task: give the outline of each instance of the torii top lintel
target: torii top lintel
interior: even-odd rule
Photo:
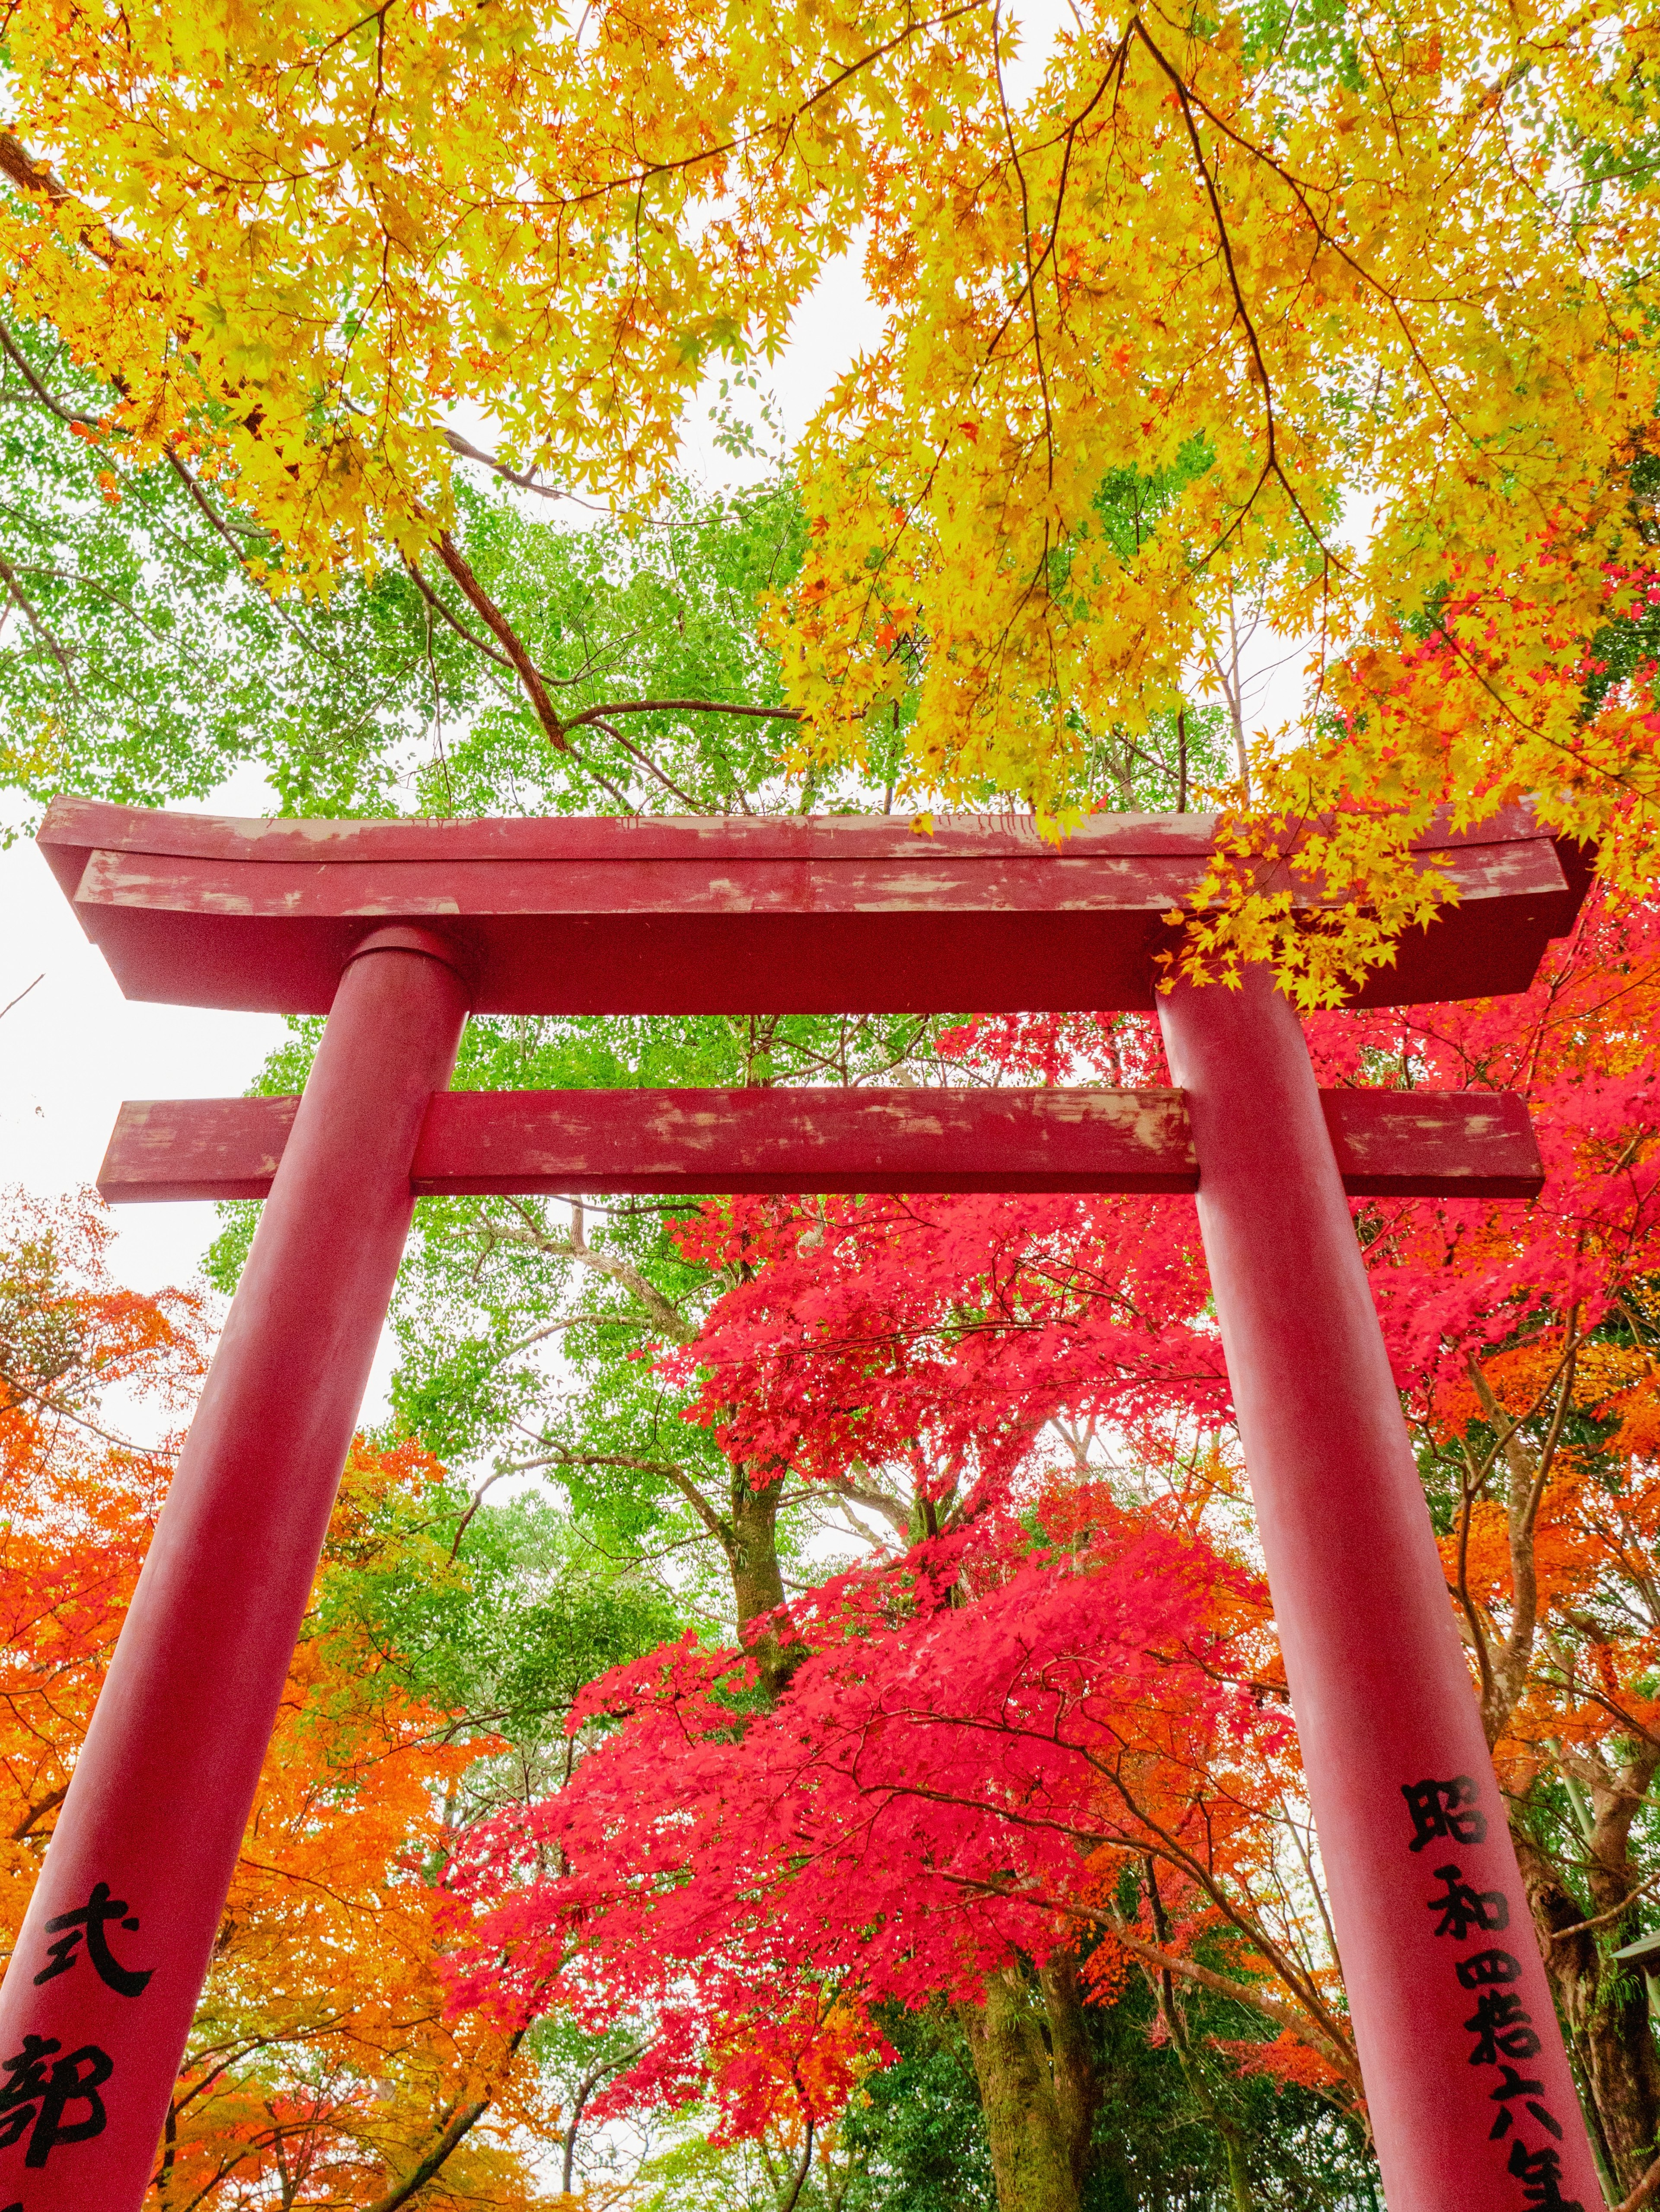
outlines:
[[[1190,896],[1205,870],[1216,817],[1117,816],[1089,819],[1057,847],[1015,820],[941,817],[930,831],[887,817],[704,818],[556,817],[473,820],[243,819],[137,810],[69,796],[53,802],[37,842],[128,998],[294,1014],[326,1012],[350,951],[368,933],[400,923],[441,933],[469,969],[478,1013],[914,1012],[1149,1007],[1167,914]],[[1403,938],[1396,963],[1370,979],[1361,1003],[1395,1004],[1518,991],[1529,984],[1548,939],[1570,927],[1584,883],[1576,853],[1560,848],[1516,806],[1473,831],[1438,833],[1416,848],[1451,876],[1460,896],[1432,926]],[[1317,912],[1318,891],[1282,870],[1297,906]]]

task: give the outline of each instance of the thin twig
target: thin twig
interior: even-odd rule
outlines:
[[[44,978],[44,970],[3,1006],[0,1007],[0,1018],[2,1018],[25,999]]]

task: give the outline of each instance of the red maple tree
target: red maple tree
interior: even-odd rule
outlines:
[[[1081,1929],[1099,1990],[1132,1962],[1237,1996],[1264,2018],[1264,2038],[1233,2055],[1352,2101],[1360,2089],[1335,1956],[1318,1925],[1318,1887],[1264,1593],[1255,1576],[1224,1370],[1190,1201],[1170,1198],[739,1199],[703,1209],[685,1244],[736,1282],[695,1340],[660,1355],[736,1462],[827,1483],[875,1507],[887,1533],[872,1559],[764,1624],[785,1663],[682,1643],[596,1686],[577,1724],[613,1728],[562,1795],[474,1834],[453,1877],[489,1911],[493,1963],[458,1990],[518,2016],[556,2000],[597,2021],[621,2006],[653,2008],[660,2033],[611,2098],[679,2098],[711,2085],[739,2132],[787,2104],[821,2124],[875,2042],[869,2008],[943,1996],[977,2011],[989,2047],[1009,1972],[1034,1972],[1048,2008],[1051,2094],[1063,2104],[1063,2024]],[[1585,1612],[1585,1593],[1650,1525],[1660,1317],[1654,1054],[1660,915],[1596,897],[1525,996],[1470,1005],[1316,1017],[1308,1035],[1323,1082],[1519,1089],[1531,1105],[1550,1180],[1534,1202],[1362,1200],[1354,1208],[1391,1357],[1446,1537],[1450,1581],[1514,1812],[1532,1898],[1615,2175],[1635,2178],[1660,2087],[1633,2051],[1631,2003],[1610,2014],[1606,1948],[1575,1924],[1628,1923],[1641,1885],[1629,1802],[1660,1753],[1643,1681],[1660,1622],[1616,1629]],[[947,1048],[997,1079],[1166,1080],[1154,1024],[1134,1017],[975,1022]],[[1553,1789],[1565,1781],[1591,1809],[1575,1850],[1552,1843]],[[1306,1853],[1309,1911],[1279,1909],[1287,1848]]]

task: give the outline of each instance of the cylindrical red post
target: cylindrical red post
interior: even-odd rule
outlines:
[[[412,1215],[409,1169],[428,1099],[447,1084],[467,1007],[467,989],[439,941],[400,928],[371,940],[348,964],[0,1994],[0,2208],[10,2212],[136,2212],[153,2171],[166,2112],[210,1954]]]
[[[1239,988],[1178,987],[1160,1006],[1172,1076],[1186,1094],[1199,1166],[1199,1215],[1390,2212],[1518,2212],[1575,2204],[1599,2212],[1603,2200],[1535,1936],[1424,1497],[1300,1024],[1265,969]]]

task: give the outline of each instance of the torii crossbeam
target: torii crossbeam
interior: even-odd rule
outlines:
[[[927,835],[889,819],[247,822],[152,813],[67,799],[52,806],[38,842],[128,997],[330,1017],[303,1098],[154,1102],[124,1108],[100,1183],[112,1199],[270,1196],[0,1996],[0,2059],[31,2057],[42,2084],[21,2126],[0,2125],[3,2212],[136,2212],[146,2185],[417,1194],[425,1191],[1192,1190],[1197,1202],[1390,2212],[1520,2212],[1552,2159],[1561,2203],[1596,2202],[1597,2183],[1345,1194],[1526,1196],[1543,1180],[1521,1102],[1490,1094],[1319,1092],[1293,1012],[1260,970],[1238,991],[1182,987],[1155,1001],[1156,957],[1209,856],[1209,817],[1093,820],[1058,849],[1010,823],[948,818]],[[1178,1091],[450,1092],[461,1025],[471,1012],[855,1012],[1151,1008],[1156,1004]],[[1578,908],[1580,863],[1515,809],[1481,830],[1425,845],[1459,899],[1367,985],[1366,1003],[1390,1004],[1520,991]],[[1294,906],[1315,912],[1318,893],[1287,874]],[[1526,2051],[1525,2078],[1493,2054]]]

